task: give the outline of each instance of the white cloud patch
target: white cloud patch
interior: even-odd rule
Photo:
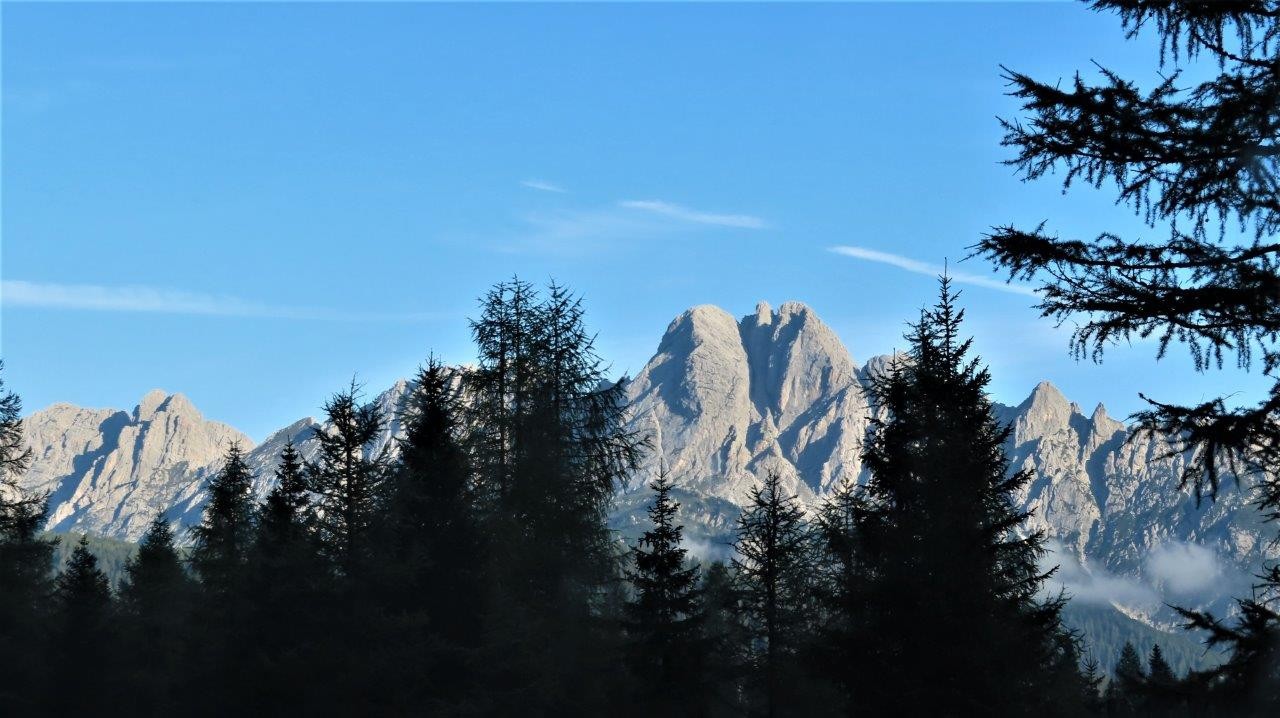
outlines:
[[[625,200],[617,203],[623,208],[648,212],[683,222],[746,229],[765,229],[770,226],[764,219],[755,216],[743,214],[724,214],[696,210],[672,203],[656,200]]]
[[[714,542],[694,537],[684,536],[680,545],[688,552],[689,557],[706,566],[712,563],[721,562],[727,562],[733,557],[734,553],[732,545],[726,542]]]
[[[1041,569],[1046,570],[1056,565],[1059,569],[1045,584],[1044,589],[1047,593],[1054,594],[1063,589],[1072,601],[1092,605],[1110,605],[1117,604],[1133,608],[1153,609],[1159,606],[1163,600],[1158,592],[1138,579],[1114,574],[1101,567],[1086,567],[1058,541],[1048,541],[1047,552],[1041,561]]]
[[[1148,576],[1169,593],[1183,596],[1202,593],[1216,585],[1223,574],[1223,569],[1214,551],[1202,545],[1172,541],[1155,549],[1146,560],[1146,571]]]
[[[217,295],[142,286],[114,286],[33,282],[20,280],[4,280],[0,285],[0,303],[7,307],[23,307],[108,312],[147,313],[331,321],[421,321],[441,318],[440,313],[372,313],[264,304],[226,295]]]
[[[1083,565],[1074,554],[1057,541],[1049,541],[1046,546],[1048,550],[1040,564],[1042,571],[1058,565],[1058,571],[1044,586],[1045,593],[1052,595],[1064,589],[1072,601],[1092,605],[1117,605],[1146,612],[1159,610],[1162,605],[1211,602],[1232,596],[1242,588],[1241,577],[1227,568],[1214,550],[1201,544],[1170,542],[1153,549],[1144,562],[1141,577],[1116,574],[1101,566]]]
[[[527,179],[521,181],[520,185],[527,188],[545,192],[558,193],[566,193],[569,191],[558,184],[538,179]]]
[[[936,277],[946,272],[953,282],[987,288],[1010,293],[1028,296],[1037,296],[1033,288],[1023,284],[1008,283],[991,277],[955,271],[950,268],[924,262],[899,255],[856,246],[835,246],[829,248],[829,252],[857,259],[890,265],[909,272]]]

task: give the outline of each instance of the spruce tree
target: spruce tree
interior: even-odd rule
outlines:
[[[253,476],[238,443],[232,443],[227,449],[222,466],[209,483],[207,489],[208,498],[201,523],[190,530],[193,541],[190,561],[205,592],[219,600],[228,599],[243,587],[244,568],[253,536],[254,508],[251,495]]]
[[[0,705],[10,706],[18,714],[35,711],[34,699],[38,692],[38,669],[44,662],[43,654],[46,647],[40,632],[45,615],[44,608],[51,588],[50,577],[56,540],[42,538],[40,534],[47,506],[46,496],[30,494],[18,484],[19,477],[29,468],[32,453],[22,442],[21,401],[18,395],[6,390],[0,375],[0,656],[24,656],[23,660],[9,661],[5,669],[0,671]]]
[[[747,662],[749,637],[741,617],[740,595],[730,568],[723,562],[713,562],[703,572],[700,586],[703,620],[703,633],[708,643],[708,654],[712,657],[707,666],[708,694],[708,715],[720,717],[741,716],[746,710],[743,693],[743,684]]]
[[[255,559],[268,561],[281,557],[285,548],[308,546],[313,522],[303,461],[292,441],[288,441],[282,450],[279,463],[274,475],[275,484],[258,509],[254,547]]]
[[[1148,713],[1158,715],[1168,715],[1179,704],[1179,681],[1172,668],[1165,658],[1159,643],[1154,643],[1147,661],[1148,671],[1145,694],[1145,708]]]
[[[1060,321],[1082,318],[1072,342],[1077,354],[1098,358],[1111,343],[1135,337],[1158,337],[1158,357],[1163,358],[1171,344],[1187,344],[1196,370],[1220,367],[1232,353],[1242,367],[1260,359],[1265,375],[1280,365],[1280,316],[1273,310],[1280,299],[1280,202],[1275,176],[1280,169],[1275,98],[1280,87],[1280,4],[1275,0],[1196,2],[1188,0],[1093,0],[1095,11],[1116,13],[1130,37],[1151,33],[1160,40],[1161,79],[1148,89],[1102,67],[1093,82],[1080,74],[1064,88],[1056,76],[1046,83],[1010,69],[1005,75],[1028,117],[1002,121],[1005,145],[1017,154],[1006,162],[1031,181],[1061,171],[1065,190],[1076,183],[1113,187],[1118,204],[1128,205],[1151,226],[1167,228],[1168,240],[1154,241],[1105,233],[1091,239],[1059,238],[1040,228],[997,227],[976,249],[1016,278],[1043,280],[1041,312]],[[1186,478],[1198,494],[1216,492],[1223,469],[1276,468],[1280,455],[1280,379],[1258,406],[1229,409],[1225,396],[1190,408],[1152,401],[1152,410],[1141,415],[1147,428],[1171,436],[1188,457]],[[1181,73],[1198,62],[1216,75],[1195,84],[1182,82]],[[1274,472],[1260,477],[1273,484]]]
[[[1149,226],[1167,231],[1167,239],[1131,238],[1108,232],[1092,238],[1057,237],[1044,228],[996,227],[975,249],[1017,279],[1040,281],[1042,315],[1064,322],[1081,319],[1072,341],[1073,353],[1099,360],[1112,343],[1136,337],[1157,339],[1157,358],[1163,359],[1172,345],[1185,344],[1196,371],[1220,370],[1228,360],[1243,368],[1260,367],[1273,386],[1253,405],[1240,405],[1226,395],[1188,406],[1147,398],[1151,408],[1137,415],[1142,430],[1170,440],[1169,456],[1186,459],[1182,483],[1191,487],[1196,501],[1215,496],[1223,480],[1258,489],[1258,506],[1269,521],[1280,519],[1280,317],[1280,211],[1277,97],[1280,92],[1280,1],[1199,2],[1190,0],[1093,0],[1093,10],[1116,13],[1129,36],[1154,35],[1159,41],[1160,79],[1149,88],[1102,67],[1095,81],[1079,75],[1068,86],[1008,70],[1012,96],[1022,101],[1026,118],[1003,120],[1005,144],[1016,152],[1008,162],[1030,181],[1060,172],[1065,188],[1082,181],[1097,188],[1112,186],[1118,203],[1130,206]],[[1253,597],[1237,600],[1236,620],[1228,623],[1204,611],[1182,611],[1188,628],[1202,632],[1209,644],[1231,652],[1231,659],[1201,680],[1213,702],[1228,710],[1280,713],[1280,609],[1280,566],[1262,566],[1262,583]],[[1198,64],[1210,73],[1202,81],[1184,82],[1182,72]]]
[[[316,533],[322,550],[337,573],[347,581],[346,588],[352,589],[362,570],[369,566],[375,548],[372,533],[382,502],[389,464],[389,445],[379,448],[377,444],[385,429],[385,419],[374,404],[362,404],[354,381],[348,388],[333,395],[323,407],[328,423],[315,431],[315,438],[318,445],[316,459],[306,463],[307,486],[316,496]]]
[[[1082,668],[1085,685],[1085,707],[1088,713],[1097,715],[1105,712],[1105,703],[1102,691],[1105,680],[1105,676],[1100,669],[1100,665],[1096,658],[1089,656],[1082,664]]]
[[[384,633],[375,577],[378,542],[377,528],[385,506],[391,444],[386,439],[386,419],[375,404],[363,403],[354,380],[347,388],[331,396],[323,407],[327,422],[315,430],[316,452],[304,466],[308,490],[313,494],[315,513],[315,538],[330,579],[326,600],[316,619],[321,622],[314,668],[327,677],[310,698],[329,710],[339,712],[377,711],[391,712],[388,703],[395,695],[381,687],[383,664],[375,659],[352,665],[344,657],[351,654],[375,656],[381,649]]]
[[[1270,716],[1280,711],[1280,627],[1274,607],[1259,599],[1241,599],[1236,602],[1240,613],[1230,623],[1203,612],[1178,609],[1188,621],[1187,626],[1207,633],[1206,644],[1228,650],[1228,659],[1222,664],[1195,677],[1195,682],[1204,694],[1200,701],[1226,715],[1255,716]],[[1264,595],[1273,596],[1280,584],[1280,570],[1273,566],[1265,578]]]
[[[111,654],[113,639],[113,605],[111,589],[106,574],[99,568],[97,559],[89,549],[87,537],[82,535],[65,566],[55,579],[53,595],[53,613],[50,624],[54,662],[49,666],[92,666],[93,670],[82,672],[75,681],[57,686],[50,697],[50,707],[56,714],[71,715],[87,714],[105,704],[114,704],[113,691],[120,687],[116,679],[118,667]]]
[[[626,607],[624,625],[628,635],[628,657],[633,676],[637,683],[634,706],[642,712],[677,713],[693,716],[707,712],[705,664],[710,657],[705,654],[707,644],[702,631],[702,613],[698,567],[685,561],[687,552],[682,546],[683,527],[675,521],[680,504],[670,496],[672,484],[664,473],[650,485],[655,495],[648,512],[653,527],[644,532],[632,550],[632,566],[627,574],[635,595]]]
[[[760,695],[758,701],[763,714],[771,717],[799,712],[800,654],[805,645],[813,560],[813,540],[796,497],[783,493],[779,473],[770,471],[762,483],[752,488],[748,504],[738,521],[733,563],[743,618],[752,637],[752,663]]]
[[[604,520],[614,491],[637,464],[642,443],[625,429],[623,386],[608,382],[592,336],[586,331],[581,300],[554,283],[543,298],[527,283],[517,279],[497,285],[483,300],[481,317],[471,323],[480,361],[464,378],[469,401],[467,426],[487,534],[504,550],[495,552],[489,565],[493,634],[502,638],[485,661],[489,679],[488,695],[498,704],[497,711],[601,711],[615,701],[617,686],[599,677],[616,675],[608,669],[617,659],[616,617],[604,617],[618,579],[620,555]]]
[[[381,534],[378,583],[390,620],[390,643],[399,648],[388,653],[396,665],[389,669],[405,676],[404,709],[434,704],[440,710],[455,710],[474,693],[477,655],[483,636],[485,543],[481,535],[471,462],[463,443],[458,375],[433,357],[420,370],[399,411],[404,434],[399,441],[399,455],[389,478],[388,503]]]
[[[991,378],[959,331],[965,312],[957,308],[948,278],[941,277],[940,299],[910,329],[908,357],[872,384],[872,397],[885,416],[873,421],[873,434],[862,455],[871,476],[866,489],[867,508],[858,520],[867,599],[861,620],[867,642],[888,642],[855,678],[859,709],[873,713],[1018,715],[1071,713],[1080,709],[1080,694],[1064,699],[1059,688],[1072,682],[1060,672],[1079,669],[1064,658],[1064,648],[1076,640],[1061,626],[1062,599],[1041,598],[1041,586],[1049,574],[1037,565],[1045,552],[1042,534],[1025,526],[1030,514],[1017,508],[1016,493],[1031,479],[1028,472],[1011,472],[1003,448],[1011,430],[995,420],[986,388]]]
[[[247,619],[255,649],[253,669],[249,672],[256,685],[255,698],[260,709],[269,712],[296,710],[305,712],[315,709],[304,697],[314,694],[305,690],[314,677],[309,661],[314,658],[313,649],[316,637],[323,629],[318,617],[325,607],[327,568],[321,559],[313,537],[313,519],[302,458],[290,440],[283,449],[274,476],[274,486],[259,506],[246,568]]]
[[[246,588],[246,570],[254,529],[254,506],[251,495],[253,475],[238,444],[228,446],[221,469],[208,482],[208,498],[201,523],[191,529],[192,545],[189,560],[199,582],[192,629],[189,633],[191,661],[187,665],[188,673],[178,691],[184,693],[198,691],[211,683],[220,687],[215,691],[202,690],[205,699],[196,706],[202,714],[220,715],[243,703],[249,680],[249,660],[256,639],[247,623],[250,601]]]
[[[1152,647],[1148,660],[1149,679],[1154,683],[1169,685],[1176,681],[1176,677],[1171,667],[1164,657],[1163,652],[1159,644],[1155,643]]]
[[[72,653],[92,647],[101,636],[106,626],[112,606],[112,596],[109,581],[105,573],[99,568],[96,556],[90,551],[87,536],[82,535],[65,566],[55,579],[53,597],[60,625],[61,636]]]
[[[178,708],[179,700],[173,689],[184,661],[184,642],[194,595],[194,585],[184,568],[174,542],[174,535],[169,523],[162,515],[152,521],[139,544],[137,553],[125,564],[125,575],[119,585],[119,603],[121,623],[121,639],[117,651],[127,666],[127,679],[130,690],[123,695],[130,712],[146,715],[160,715]]]
[[[878,661],[877,654],[889,645],[890,641],[867,641],[870,634],[866,622],[870,597],[867,588],[875,579],[869,572],[872,564],[865,557],[871,549],[866,536],[870,520],[870,509],[862,488],[853,480],[847,480],[825,499],[816,517],[815,526],[817,543],[815,555],[816,573],[814,587],[821,621],[816,631],[813,671],[825,676],[838,693],[838,701],[847,712],[859,701],[854,693],[859,673]]]
[[[1141,657],[1131,642],[1125,642],[1113,672],[1113,676],[1107,690],[1107,704],[1109,714],[1119,716],[1136,715],[1143,710],[1147,678]]]

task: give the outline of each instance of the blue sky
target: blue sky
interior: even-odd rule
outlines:
[[[553,277],[584,294],[601,352],[619,372],[638,372],[676,313],[709,302],[742,316],[759,301],[807,301],[841,335],[857,362],[902,345],[903,323],[936,293],[928,268],[955,261],[993,224],[1040,222],[1067,235],[1113,230],[1153,236],[1105,192],[1062,191],[1053,180],[1025,184],[1003,165],[996,117],[1016,114],[1000,77],[1000,63],[1040,77],[1068,77],[1091,62],[1151,78],[1158,52],[1150,41],[1126,42],[1116,21],[1073,3],[816,5],[5,5],[3,10],[2,335],[7,380],[33,410],[57,401],[128,409],[151,387],[184,392],[211,418],[229,422],[256,438],[316,409],[326,395],[357,375],[373,393],[410,372],[432,350],[451,362],[471,359],[466,319],[489,284],[515,274],[538,281]],[[1194,401],[1223,392],[1258,393],[1263,381],[1234,370],[1196,376],[1181,350],[1157,365],[1153,345],[1114,348],[1101,366],[1071,360],[1063,332],[1038,319],[1027,293],[991,285],[990,268],[974,260],[952,268],[975,279],[963,293],[978,350],[992,366],[996,399],[1015,404],[1041,379],[1050,379],[1088,412],[1100,400],[1117,416],[1139,409],[1138,390],[1169,400]]]

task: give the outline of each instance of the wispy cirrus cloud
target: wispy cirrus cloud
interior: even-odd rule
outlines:
[[[1024,284],[1008,283],[991,277],[956,271],[950,268],[924,262],[896,254],[855,246],[834,246],[829,248],[829,252],[857,259],[890,265],[909,272],[936,277],[946,272],[952,281],[1025,296],[1037,296],[1033,288]]]
[[[759,217],[743,214],[727,214],[702,211],[659,200],[625,200],[618,203],[619,206],[627,209],[640,210],[683,222],[747,229],[764,229],[769,227],[769,223]]]
[[[521,180],[519,184],[524,187],[544,192],[559,193],[566,193],[569,191],[558,184],[538,179]]]
[[[763,229],[770,226],[765,220],[751,215],[710,213],[691,209],[677,204],[654,200],[624,200],[596,207],[575,209],[563,208],[526,214],[519,218],[527,230],[495,243],[495,247],[504,252],[538,252],[577,253],[595,251],[627,242],[658,239],[673,236],[686,236],[692,231],[712,231],[718,229]]]
[[[331,321],[428,321],[444,317],[439,313],[406,313],[360,312],[309,307],[285,306],[255,302],[228,295],[218,295],[144,286],[115,286],[37,282],[18,280],[4,280],[0,285],[0,303],[7,307],[21,307],[106,312],[150,313],[275,319]]]

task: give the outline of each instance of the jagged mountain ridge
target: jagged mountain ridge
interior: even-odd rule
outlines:
[[[775,310],[763,303],[739,321],[720,308],[699,305],[671,322],[654,356],[627,386],[631,428],[649,436],[654,447],[638,474],[620,490],[611,523],[626,534],[642,528],[648,495],[643,486],[664,466],[677,485],[691,542],[703,552],[724,554],[737,512],[751,486],[768,470],[777,470],[805,504],[812,505],[841,480],[864,478],[859,455],[873,411],[865,389],[870,377],[887,369],[893,358],[879,355],[858,366],[833,331],[806,305],[789,301]],[[1213,592],[1182,591],[1185,599],[1223,609],[1243,578],[1277,553],[1244,491],[1230,491],[1198,507],[1177,485],[1182,458],[1161,458],[1169,447],[1154,437],[1125,442],[1129,430],[1099,406],[1088,416],[1045,381],[1020,406],[997,406],[998,417],[1014,426],[1008,450],[1014,469],[1030,469],[1035,476],[1020,500],[1035,513],[1031,522],[1061,547],[1058,558],[1076,563],[1091,580],[1104,575],[1111,589],[1135,581],[1131,591],[1096,597],[1147,621],[1159,621],[1162,603],[1149,594],[1171,582],[1187,588],[1178,575],[1149,561],[1163,547],[1189,545],[1219,560]],[[256,445],[229,426],[205,420],[184,396],[151,392],[132,413],[57,405],[30,415],[24,431],[37,457],[23,483],[51,494],[50,529],[85,531],[133,541],[161,511],[184,526],[197,523],[204,500],[202,488],[229,441],[240,441],[257,476],[256,492],[266,494],[281,447],[291,439],[308,458],[314,453],[315,419],[301,419]],[[373,400],[391,420],[378,446],[390,445],[399,430],[394,411],[409,385],[402,380]]]
[[[856,478],[861,471],[860,451],[871,413],[854,361],[833,332],[806,306],[791,301],[775,311],[762,302],[754,313],[738,321],[714,306],[698,306],[677,317],[668,328],[655,355],[627,387],[632,415],[631,428],[649,436],[654,448],[629,490],[641,488],[663,464],[680,487],[742,504],[752,484],[768,470],[778,470],[801,499],[810,503],[846,478]]]

